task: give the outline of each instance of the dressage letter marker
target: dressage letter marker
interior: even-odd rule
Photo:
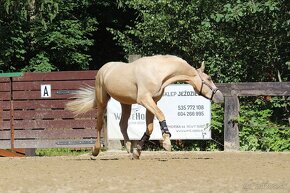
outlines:
[[[51,98],[51,85],[41,85],[41,98]]]

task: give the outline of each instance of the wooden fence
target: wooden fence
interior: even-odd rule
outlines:
[[[96,137],[96,132],[95,127],[96,123],[94,110],[81,116],[75,117],[69,112],[64,109],[65,104],[78,88],[84,85],[94,85],[96,71],[73,71],[71,72],[32,73],[24,73],[23,76],[13,77],[0,77],[0,154],[4,154],[2,149],[12,149],[12,151],[17,152],[17,148],[35,148],[58,147],[90,147],[95,143]],[[258,82],[254,83],[244,83],[216,84],[223,93],[225,97],[224,132],[224,150],[239,150],[239,134],[238,123],[235,121],[239,114],[239,96],[258,96],[262,95],[269,96],[290,96],[290,82],[281,83],[265,82]],[[42,97],[41,90],[42,86],[46,88],[46,92]],[[104,132],[101,140],[105,143]],[[6,155],[11,155],[11,153],[6,152]],[[51,93],[49,93],[49,87],[51,87]]]
[[[76,117],[70,112],[64,109],[67,101],[72,97],[74,92],[82,86],[87,85],[94,86],[96,71],[84,71],[82,72],[72,71],[70,72],[31,73],[24,73],[23,76],[13,77],[0,77],[0,84],[0,149],[33,148],[60,147],[88,147],[95,143],[96,130],[95,129],[96,122],[95,117],[95,110],[83,115]],[[44,92],[41,94],[41,89]]]
[[[290,82],[250,82],[246,83],[239,83],[221,84],[217,84],[217,85],[225,96],[224,119],[224,150],[229,151],[238,151],[240,148],[239,135],[239,131],[237,119],[239,115],[240,106],[238,97],[241,96],[290,96]]]

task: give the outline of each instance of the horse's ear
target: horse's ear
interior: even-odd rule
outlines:
[[[205,62],[203,61],[200,68],[200,69],[203,73],[205,69]]]

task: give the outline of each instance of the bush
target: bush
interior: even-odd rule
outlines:
[[[254,103],[250,103],[249,105],[242,105],[241,108],[239,123],[240,134],[241,150],[248,150],[252,151],[256,150],[267,151],[290,151],[290,127],[288,127],[284,124],[283,126],[281,123],[271,121],[272,116],[274,111],[263,101],[261,99],[257,99]]]

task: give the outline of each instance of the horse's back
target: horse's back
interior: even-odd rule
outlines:
[[[159,66],[159,67],[163,65],[174,64],[187,63],[186,61],[179,57],[171,55],[153,55],[155,56],[151,56],[143,57],[133,62],[132,63],[132,64],[137,65],[142,65],[143,67],[147,67],[151,65]]]
[[[152,96],[157,93],[161,93],[160,89],[163,83],[173,74],[178,70],[182,69],[182,66],[188,65],[184,60],[178,57],[169,55],[155,55],[157,56],[144,57],[130,63],[116,62],[111,62],[107,63],[99,70],[98,74],[102,79],[104,89],[105,88],[109,95],[123,103],[136,103],[137,101],[138,94],[147,93],[151,93]]]
[[[170,55],[154,55],[156,56],[151,56],[143,57],[134,61],[130,63],[118,62],[109,62],[104,65],[100,70],[103,71],[104,74],[109,77],[111,76],[115,76],[115,74],[121,75],[121,74],[126,76],[126,78],[129,78],[133,76],[137,73],[140,74],[147,73],[154,70],[159,69],[165,70],[165,68],[169,68],[176,65],[176,69],[180,64],[187,64],[187,62],[180,58],[176,56]]]

